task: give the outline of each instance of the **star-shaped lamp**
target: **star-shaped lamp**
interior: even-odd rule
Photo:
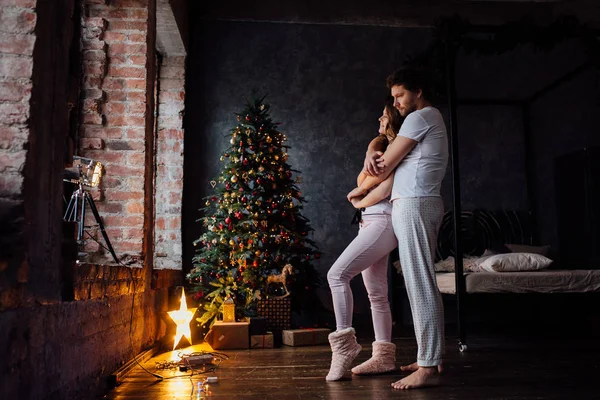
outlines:
[[[182,294],[181,298],[180,309],[178,310],[168,312],[169,316],[175,323],[177,327],[175,337],[173,351],[183,336],[192,344],[191,334],[190,327],[190,323],[196,311],[196,308],[188,309],[187,306],[185,294],[182,288]]]

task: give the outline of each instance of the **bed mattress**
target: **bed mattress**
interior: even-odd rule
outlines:
[[[600,270],[545,270],[547,271],[524,272],[503,272],[499,273],[481,272],[469,273],[465,274],[466,289],[467,293],[581,293],[600,292]],[[438,286],[443,294],[455,294],[455,273],[436,273]]]

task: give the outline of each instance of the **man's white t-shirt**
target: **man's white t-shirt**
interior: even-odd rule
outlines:
[[[407,137],[418,142],[415,146],[398,165],[395,171],[391,200],[414,197],[440,197],[441,183],[445,175],[448,159],[448,147],[446,127],[439,109],[429,106],[420,110],[414,111],[406,117],[397,136]]]

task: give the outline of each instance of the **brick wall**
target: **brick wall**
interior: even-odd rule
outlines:
[[[15,251],[14,247],[20,239],[14,230],[20,231],[22,227],[23,210],[21,206],[23,199],[24,168],[27,154],[27,147],[29,132],[30,101],[32,85],[33,51],[36,38],[34,32],[37,18],[34,9],[37,0],[1,0],[0,5],[0,265]]]
[[[155,226],[155,254],[154,265],[156,269],[182,269],[182,248],[181,225],[183,178],[183,118],[185,91],[185,56],[167,56],[162,59],[159,76],[158,113],[156,147],[156,162],[157,168],[155,185],[156,189],[155,202],[156,221]]]
[[[105,164],[105,175],[100,187],[94,194],[100,214],[103,218],[108,235],[120,259],[141,263],[144,218],[145,128],[146,122],[147,52],[148,0],[114,0],[107,3],[102,0],[86,0],[83,21],[83,47],[84,71],[79,149],[81,155],[95,159]],[[98,250],[98,255],[103,253],[99,248],[91,246],[88,250]],[[93,257],[94,262],[101,261],[101,257]]]

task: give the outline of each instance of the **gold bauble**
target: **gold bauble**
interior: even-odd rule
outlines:
[[[259,172],[263,172],[264,171],[264,167],[262,166],[261,165],[258,169]]]
[[[255,173],[256,172],[252,169],[248,172],[250,176],[251,175],[254,175]]]
[[[224,244],[228,242],[226,240],[223,236],[222,238],[221,236],[220,243]]]
[[[258,249],[255,253],[256,256],[260,256],[261,255],[261,251],[259,250]]]
[[[272,138],[269,136],[267,136],[265,140],[266,140],[267,143],[271,143],[272,142]]]
[[[279,160],[279,156],[277,155],[275,155],[274,158],[275,160]]]
[[[236,139],[235,138],[231,138],[230,142],[232,145],[236,143]]]
[[[210,204],[210,201],[206,201],[206,203],[205,203],[207,207],[210,206],[211,202]]]
[[[229,192],[225,192],[223,195],[223,197],[227,199],[228,197],[229,199]]]
[[[224,161],[225,157],[224,159],[224,156],[221,156],[220,159],[220,161]]]
[[[258,206],[262,205],[261,204],[261,201],[260,200],[256,200],[255,204]]]
[[[232,240],[230,240],[229,243],[230,246],[235,246],[235,242]]]
[[[231,181],[234,183],[236,183],[238,180],[237,176],[235,175],[231,177]]]

